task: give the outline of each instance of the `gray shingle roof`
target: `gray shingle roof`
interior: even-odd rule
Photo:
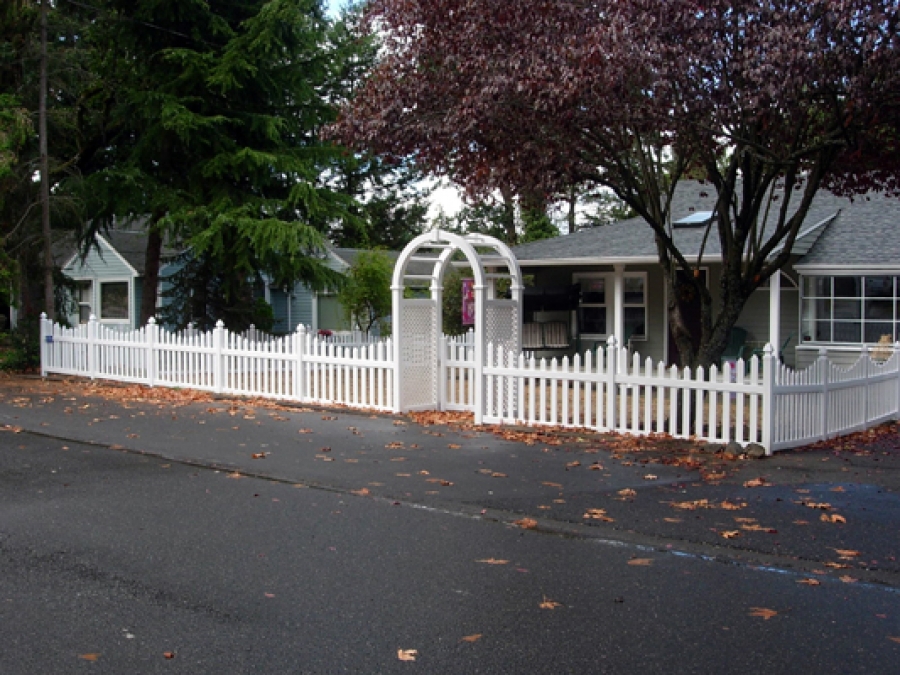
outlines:
[[[851,201],[821,189],[814,200],[801,231],[808,232],[809,240],[799,249],[807,252],[800,262],[804,264],[827,265],[900,265],[900,200],[875,194],[860,196]],[[633,218],[608,225],[584,230],[551,239],[528,243],[512,249],[522,265],[547,265],[586,262],[606,264],[617,262],[629,263],[652,262],[658,259],[652,230],[643,218]],[[680,184],[673,201],[672,216],[676,220],[700,211],[714,210],[715,192],[712,186],[685,180]],[[685,228],[674,230],[675,242],[688,259],[698,256],[705,228]],[[708,260],[717,258],[721,250],[714,230],[706,243],[704,258]],[[812,226],[836,216],[826,227],[811,232]]]

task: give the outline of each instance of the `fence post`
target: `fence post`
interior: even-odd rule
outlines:
[[[607,407],[606,412],[607,416],[606,425],[608,431],[615,431],[617,426],[616,422],[617,406],[617,387],[616,383],[617,375],[617,366],[619,359],[617,341],[614,335],[610,335],[607,341],[606,360]]]
[[[819,372],[821,382],[820,399],[820,413],[819,426],[820,430],[819,439],[822,440],[827,437],[828,423],[828,368],[827,351],[825,347],[820,347],[816,364]]]
[[[49,330],[47,314],[42,312],[40,316],[40,344],[41,366],[41,377],[47,377],[47,366],[49,354],[49,345],[48,336],[52,341],[52,334]]]
[[[146,369],[148,386],[154,387],[156,379],[156,356],[155,352],[158,328],[155,317],[150,316],[146,328]]]
[[[894,343],[894,358],[893,358],[897,372],[897,389],[895,403],[895,419],[900,419],[900,341]]]
[[[96,376],[98,349],[97,341],[98,325],[96,315],[90,314],[88,324],[88,339],[87,343],[88,359],[88,376],[93,380]]]
[[[762,432],[762,444],[767,455],[773,455],[773,443],[775,439],[774,429],[777,424],[775,402],[775,369],[778,364],[772,344],[768,343],[764,346],[763,363],[763,394],[762,399],[763,409]]]
[[[863,344],[861,354],[864,358],[864,379],[865,385],[863,407],[862,429],[868,429],[869,413],[870,379],[871,365],[871,352],[868,345]]]
[[[306,389],[304,359],[304,352],[307,342],[307,329],[301,322],[293,335],[294,363],[294,398],[299,401],[306,399]]]
[[[215,393],[222,393],[224,385],[225,374],[224,353],[224,343],[225,335],[224,324],[222,320],[218,320],[213,332],[214,346],[214,356],[213,360],[214,372],[213,388]]]

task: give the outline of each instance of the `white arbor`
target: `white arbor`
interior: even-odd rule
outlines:
[[[521,348],[522,304],[522,279],[518,262],[507,245],[493,237],[477,234],[459,235],[436,229],[414,239],[402,252],[395,266],[392,284],[395,375],[395,408],[397,412],[424,409],[441,409],[440,393],[443,352],[442,300],[444,275],[450,266],[471,267],[474,284],[474,397],[475,422],[480,424],[483,408],[485,351],[488,344],[499,345],[518,352]],[[497,297],[499,280],[508,280],[508,297]]]

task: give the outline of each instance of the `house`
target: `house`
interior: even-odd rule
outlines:
[[[86,323],[91,315],[95,315],[100,323],[114,328],[129,329],[139,327],[143,279],[147,246],[146,221],[141,218],[116,223],[105,233],[96,235],[94,244],[83,257],[77,249],[74,237],[69,237],[58,246],[67,251],[60,260],[61,271],[75,283],[73,312],[67,319],[70,324]],[[175,253],[167,250],[163,254],[164,260]]]
[[[301,323],[315,331],[321,330],[338,331],[350,330],[351,326],[334,290],[315,292],[302,283],[298,283],[292,288],[279,288],[266,284],[264,298],[272,307],[275,320],[272,332],[285,333],[293,331]],[[329,268],[341,273],[346,273],[354,264],[362,249],[333,247],[329,245],[326,250],[326,263]],[[400,253],[394,251],[384,251],[394,261]]]
[[[848,365],[857,359],[862,346],[900,340],[900,200],[875,193],[846,199],[823,190],[818,193],[796,241],[790,263],[749,299],[736,325],[748,331],[746,355],[770,342],[787,364],[800,369],[811,363],[823,347],[834,362]],[[513,248],[524,274],[533,276],[534,286],[525,294],[523,335],[538,334],[529,324],[566,326],[568,339],[536,352],[539,356],[570,354],[602,345],[611,334],[645,357],[677,363],[677,351],[668,331],[666,286],[651,228],[642,218],[634,218]],[[697,261],[717,195],[710,186],[687,180],[678,187],[672,206],[674,240],[689,261]],[[714,235],[707,239],[699,273],[716,299],[721,272],[719,241]]]
[[[143,219],[117,224],[104,234],[97,234],[95,244],[83,258],[78,251],[72,237],[61,245],[65,251],[60,262],[62,272],[75,283],[74,312],[66,319],[73,325],[86,322],[93,313],[102,325],[124,329],[139,328],[147,237]],[[301,282],[290,288],[273,286],[265,281],[257,292],[273,308],[274,321],[273,333],[291,333],[300,322],[314,329],[346,330],[350,327],[334,292],[314,292]],[[328,246],[326,252],[328,267],[343,273],[353,265],[360,249],[336,248]],[[167,264],[175,255],[175,251],[166,249],[160,272],[160,294],[166,283],[165,279],[178,263]],[[161,296],[157,301],[157,307],[165,301]]]

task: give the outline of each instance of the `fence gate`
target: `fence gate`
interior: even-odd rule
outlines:
[[[395,408],[398,412],[427,409],[441,409],[445,351],[442,342],[442,304],[444,275],[449,267],[470,267],[474,283],[475,316],[473,353],[475,374],[471,385],[475,390],[467,399],[472,401],[476,423],[480,423],[483,410],[484,379],[482,371],[488,342],[518,352],[521,348],[522,291],[521,274],[516,258],[505,244],[493,237],[477,234],[457,235],[438,228],[414,239],[402,252],[395,266],[392,285],[395,374]],[[506,297],[499,297],[501,289]]]

